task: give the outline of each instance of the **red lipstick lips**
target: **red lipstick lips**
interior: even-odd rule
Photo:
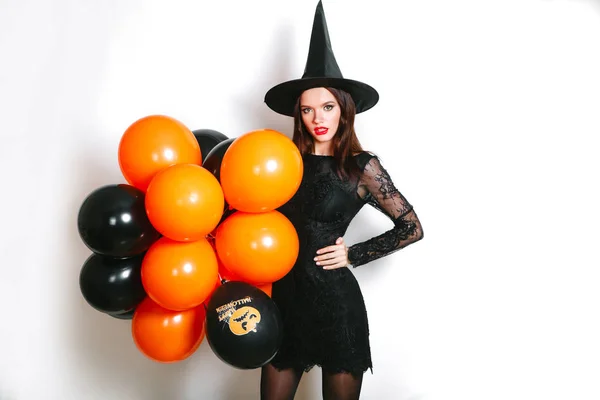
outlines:
[[[316,135],[323,135],[327,133],[328,132],[328,128],[322,127],[318,127],[314,129]]]

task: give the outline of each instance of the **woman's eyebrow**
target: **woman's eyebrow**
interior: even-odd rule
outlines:
[[[335,104],[335,102],[333,101],[329,101],[322,103],[321,106],[327,105],[330,104]],[[304,105],[300,105],[300,107],[311,108],[310,106]]]

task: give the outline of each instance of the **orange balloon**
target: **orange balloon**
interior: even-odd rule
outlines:
[[[168,310],[158,305],[147,296],[136,309],[132,322],[132,335],[137,348],[146,356],[155,361],[165,363],[172,363],[186,359],[198,349],[205,335],[205,318],[206,314],[204,306],[201,306],[183,311],[176,311]]]
[[[208,240],[215,252],[217,260],[218,268],[218,278],[216,281],[215,285],[212,289],[210,294],[204,302],[206,304],[208,304],[214,292],[225,282],[221,281],[242,280],[237,277],[229,271],[224,267],[216,252],[216,243],[212,240]]]
[[[256,285],[256,287],[260,289],[264,292],[270,297],[272,297],[272,283],[265,283],[267,284]]]
[[[245,281],[241,277],[237,276],[226,268],[221,261],[217,261],[219,266],[218,269],[220,278],[227,281]],[[260,289],[264,291],[267,295],[271,296],[272,288],[272,283],[268,283],[260,284],[255,283],[247,282]],[[219,287],[222,282],[218,281],[215,289]]]
[[[201,165],[202,157],[199,145],[194,135],[187,127],[177,120],[167,116],[153,115],[139,119],[129,126],[121,138],[118,151],[118,158],[121,171],[127,182],[141,190],[145,191],[153,177],[160,171],[171,165],[189,163]]]
[[[296,145],[285,135],[277,131],[266,129],[249,132],[239,137],[232,142],[223,157],[220,172],[220,179],[226,201],[234,209],[247,212],[264,212],[276,209],[291,199],[298,189],[302,179],[303,171],[302,157]]]
[[[145,199],[145,204],[148,217],[155,229],[168,238],[179,241],[193,241],[203,238],[217,226],[223,214],[224,204],[224,196],[218,180],[207,170],[201,166],[190,164],[177,164],[164,169],[155,176],[148,187]]]
[[[242,278],[239,277],[230,271],[223,265],[222,261],[218,260],[218,271],[219,275],[222,280],[231,281],[242,281]]]
[[[148,250],[143,259],[141,270],[142,283],[147,294],[158,304],[167,309],[174,310],[184,310],[198,306],[209,296],[218,281],[218,266],[216,254],[209,242],[203,238],[193,242],[179,242],[163,237],[154,243]]]
[[[229,271],[219,262],[219,275],[223,280],[228,281],[240,281],[244,282],[244,280]],[[264,292],[270,297],[272,296],[272,283],[258,284],[249,283],[252,285],[260,289]],[[223,283],[219,280],[217,280],[216,284],[212,290],[210,294],[204,302],[204,304],[208,304],[213,294]]]
[[[246,282],[253,284],[261,284],[273,282],[280,279],[290,271],[297,259],[299,250],[299,240],[296,230],[289,220],[279,212],[275,210],[263,213],[254,213],[236,212],[218,226],[216,237],[216,247],[218,256],[225,268]]]

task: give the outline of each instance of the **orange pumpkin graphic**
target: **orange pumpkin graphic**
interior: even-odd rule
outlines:
[[[248,306],[244,306],[236,310],[231,316],[229,321],[229,325],[230,329],[235,335],[240,336],[248,334],[250,332],[256,332],[256,326],[260,323],[261,319],[261,315],[259,311],[253,307]]]

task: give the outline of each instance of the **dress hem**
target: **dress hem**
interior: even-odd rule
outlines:
[[[321,368],[323,371],[334,374],[341,373],[348,373],[354,376],[361,376],[368,370],[370,370],[373,376],[373,365],[364,366],[359,368],[348,368],[337,366],[328,366],[328,365],[319,363],[305,364],[284,363],[272,361],[269,363],[276,369],[280,371],[292,368],[296,370],[305,372],[309,372],[312,368],[317,367]]]

